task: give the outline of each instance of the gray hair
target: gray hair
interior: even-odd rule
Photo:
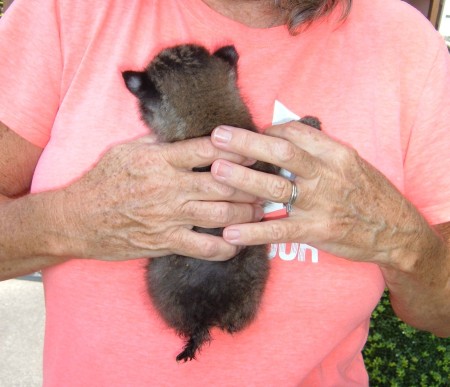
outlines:
[[[349,14],[352,3],[352,0],[274,0],[276,6],[282,9],[286,12],[286,24],[291,34],[295,34],[299,33],[301,29],[305,28],[315,20],[330,13],[340,4],[342,5],[342,20]]]

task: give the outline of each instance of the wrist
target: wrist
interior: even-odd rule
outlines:
[[[65,238],[67,229],[62,208],[62,196],[60,191],[50,191],[35,194],[31,194],[26,197],[26,204],[29,209],[27,212],[27,220],[32,237],[28,244],[28,250],[33,252],[32,256],[63,257],[67,257],[71,255],[68,247],[68,238]]]
[[[2,261],[10,260],[15,261],[35,257],[51,255],[51,244],[46,229],[48,223],[45,218],[43,209],[45,201],[41,194],[33,195],[30,194],[19,198],[12,199],[1,196],[2,200],[0,204],[0,213],[2,220],[0,223],[0,257]]]
[[[438,336],[446,337],[450,335],[449,325],[450,311],[448,302],[450,295],[450,257],[449,250],[446,244],[430,227],[428,232],[417,238],[416,248],[411,248],[399,254],[399,258],[404,257],[401,265],[380,266],[390,293],[391,304],[396,314],[404,321],[418,329],[427,330]]]
[[[25,258],[34,257],[50,257],[61,258],[73,256],[71,236],[73,229],[68,222],[69,217],[67,213],[68,208],[65,205],[64,194],[63,190],[50,191],[34,194],[30,194],[21,198],[11,201],[10,214],[16,218],[13,224],[16,229],[15,232],[9,232],[8,235],[12,238],[11,242],[12,246],[16,245],[14,252],[21,257]]]
[[[391,272],[398,272],[411,274],[415,272],[419,263],[420,262],[435,251],[440,245],[439,237],[435,234],[431,227],[413,205],[405,199],[401,198],[401,205],[397,204],[398,210],[383,216],[384,220],[373,237],[375,244],[377,253],[373,262],[376,263],[385,270]]]
[[[46,235],[42,237],[46,244],[48,252],[51,256],[63,258],[74,257],[83,257],[82,251],[84,251],[84,239],[80,238],[78,233],[81,210],[81,205],[67,188],[54,191],[46,192],[38,195],[40,195],[43,222],[45,222]]]
[[[429,286],[441,282],[445,282],[448,277],[447,269],[449,265],[447,261],[448,249],[445,243],[425,220],[419,219],[423,221],[415,228],[417,230],[408,238],[402,244],[398,249],[393,250],[390,257],[389,264],[380,264],[381,268],[387,283],[392,285],[398,282],[402,282],[403,277],[407,276]]]

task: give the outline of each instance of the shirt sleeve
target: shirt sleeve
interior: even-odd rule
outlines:
[[[414,124],[411,131],[405,157],[405,194],[419,209],[431,224],[438,224],[450,221],[450,56],[443,41],[436,39],[436,44],[432,45],[435,51],[427,50],[424,55],[430,54],[434,59],[423,88]]]
[[[12,130],[30,142],[40,147],[44,147],[49,140],[52,126],[58,109],[60,98],[60,84],[62,69],[62,59],[59,32],[58,10],[56,0],[16,0],[0,20],[0,120]]]

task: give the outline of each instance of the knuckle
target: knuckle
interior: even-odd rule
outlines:
[[[319,177],[323,174],[323,166],[321,162],[319,161],[315,162],[311,162],[309,165],[309,178],[311,179]]]
[[[164,238],[157,238],[158,240],[158,248],[160,249],[164,249],[169,248],[173,250],[176,250],[181,248],[184,244],[184,242],[181,233],[176,230],[177,229],[173,229],[161,234],[165,236]]]
[[[176,163],[179,158],[181,157],[180,155],[178,143],[172,144],[168,144],[164,143],[162,144],[158,144],[159,152],[161,156],[164,160],[170,164]]]
[[[185,165],[189,160],[193,158],[192,155],[196,155],[195,154],[197,148],[191,149],[191,143],[188,139],[187,141],[183,141],[171,143],[166,143],[156,144],[155,147],[156,151],[155,154],[157,154],[159,158],[163,159],[165,164],[168,164],[173,167],[180,167]]]
[[[302,227],[296,223],[290,222],[274,222],[271,226],[270,232],[272,233],[270,237],[272,241],[280,242],[284,242],[298,240],[303,233]]]
[[[232,187],[219,183],[215,181],[207,180],[201,180],[198,185],[198,190],[205,193],[209,195],[213,194],[215,198],[216,196],[221,199],[230,199],[236,193],[236,189]]]
[[[200,139],[195,143],[196,147],[195,147],[197,155],[200,158],[208,161],[213,159],[216,158],[217,152],[218,154],[217,149],[213,147],[210,141],[206,141],[205,139]]]
[[[253,134],[255,133],[248,131],[243,131],[238,138],[239,140],[237,143],[238,149],[243,150],[250,149],[252,145],[253,141]]]
[[[221,184],[220,184],[218,185],[217,186],[217,191],[219,195],[226,199],[228,199],[232,197],[236,192],[236,189],[232,187]]]
[[[219,249],[218,243],[214,240],[209,238],[207,240],[206,238],[202,245],[202,253],[204,258],[209,259],[215,258],[217,256]]]
[[[313,209],[316,205],[317,203],[316,199],[318,195],[318,192],[314,191],[307,190],[305,186],[299,198],[296,201],[296,206],[306,211]]]
[[[286,163],[291,161],[296,158],[297,154],[295,145],[287,141],[278,141],[275,147],[275,154],[278,156],[279,160]]]
[[[205,186],[199,178],[195,178],[198,176],[194,176],[186,175],[180,178],[180,186],[183,187],[187,187],[184,189],[187,189],[194,193],[202,192],[204,190]]]
[[[290,189],[291,187],[289,181],[285,179],[281,179],[277,178],[278,179],[271,179],[269,184],[268,187],[270,197],[274,199],[276,201],[281,202],[285,200],[286,198],[290,196]]]
[[[278,241],[276,242],[282,241],[285,236],[285,231],[283,226],[278,222],[276,223],[271,224],[270,229],[270,238],[274,241]]]
[[[233,218],[233,213],[231,208],[231,204],[227,203],[216,203],[213,208],[212,215],[211,213],[212,217],[213,220],[217,220],[220,224],[227,224],[231,222]]]
[[[288,122],[283,130],[286,134],[288,138],[292,138],[296,136],[300,133],[303,128],[303,126],[297,121],[291,121],[289,122]]]
[[[177,212],[180,214],[178,215],[182,217],[185,219],[193,219],[198,212],[198,209],[195,202],[187,202],[182,204]]]

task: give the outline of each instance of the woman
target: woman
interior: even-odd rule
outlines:
[[[47,312],[44,376],[45,386],[98,385],[368,385],[361,353],[367,335],[370,315],[386,285],[390,289],[394,310],[408,323],[443,336],[449,335],[449,248],[442,238],[449,236],[448,178],[449,60],[442,40],[424,18],[401,1],[250,1],[214,0],[107,2],[39,1],[39,14],[32,13],[33,2],[16,0],[1,23],[0,159],[1,226],[0,239],[1,274],[5,278],[44,268]],[[170,252],[221,261],[235,255],[239,245],[270,243],[271,273],[258,318],[247,330],[232,336],[217,331],[197,361],[177,365],[173,359],[181,340],[162,323],[147,299],[143,277],[145,260],[131,258],[162,256]],[[156,144],[139,119],[134,100],[123,85],[120,71],[144,67],[163,47],[190,42],[200,43],[211,49],[234,43],[239,53],[239,85],[253,115],[265,134],[250,134],[237,128],[218,127],[210,139],[197,139],[169,145]],[[248,159],[266,160],[294,173],[295,179],[264,175],[247,169]],[[257,223],[263,215],[257,197],[287,204],[289,217]],[[322,121],[323,133],[294,122],[279,124],[304,115],[315,115]],[[226,227],[223,238],[190,232],[191,226]],[[191,168],[213,163],[212,174],[192,174]]]

